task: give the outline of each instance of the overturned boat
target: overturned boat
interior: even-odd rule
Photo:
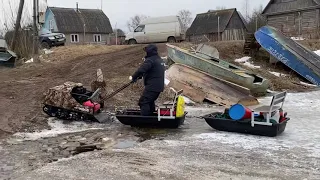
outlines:
[[[236,84],[214,77],[209,74],[200,71],[196,69],[179,63],[174,63],[166,72],[166,79],[170,80],[168,86],[177,89],[183,89],[185,95],[195,102],[201,103],[205,100],[227,107],[229,107],[235,104],[240,103],[247,106],[251,106],[259,104],[258,100],[254,97],[250,95],[250,90]]]
[[[270,26],[264,26],[255,33],[255,37],[262,47],[266,50],[273,56],[287,66],[299,74],[312,83],[318,86],[320,85],[320,56],[313,52],[309,50],[297,42],[287,37],[275,28]]]
[[[13,51],[8,50],[8,49],[7,45],[4,39],[0,39],[0,64],[1,66],[10,67],[14,67],[15,65],[16,60],[17,56]]]
[[[269,86],[269,81],[264,78],[249,72],[246,70],[233,64],[227,62],[213,56],[205,56],[202,54],[195,51],[188,50],[184,49],[168,44],[167,45],[168,52],[168,56],[173,62],[183,64],[199,70],[209,74],[209,75],[217,77],[233,83],[247,88],[254,94],[264,95],[266,93]]]

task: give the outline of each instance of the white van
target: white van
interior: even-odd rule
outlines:
[[[182,24],[180,19],[179,16],[165,16],[163,17],[149,18],[144,21],[142,21],[134,31],[135,32],[130,32],[126,35],[126,39],[125,39],[127,44],[147,43],[170,42],[170,43],[179,42],[185,40],[185,34],[182,30]]]

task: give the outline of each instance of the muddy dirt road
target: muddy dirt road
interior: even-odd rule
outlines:
[[[24,66],[14,69],[3,69],[0,73],[0,108],[1,112],[0,127],[0,136],[17,132],[28,132],[47,127],[47,123],[45,117],[42,112],[42,106],[41,106],[43,94],[48,88],[61,84],[67,81],[81,82],[86,86],[90,88],[90,84],[96,77],[96,69],[101,68],[107,81],[108,91],[111,92],[129,81],[128,77],[132,75],[142,61],[142,57],[144,57],[143,46],[138,45],[130,47],[125,46],[123,49],[119,49],[114,52],[103,53],[98,55],[92,56],[81,57],[72,60],[68,59],[62,59],[51,62],[44,62],[39,65],[33,64]],[[109,106],[120,105],[136,105],[141,89],[137,87],[131,87],[113,98],[108,103]]]

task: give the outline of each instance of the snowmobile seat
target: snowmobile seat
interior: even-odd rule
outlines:
[[[87,89],[83,87],[76,87],[72,89],[71,94],[74,99],[79,103],[82,104],[87,101],[89,100],[89,99],[93,94],[93,92],[89,91],[87,91]]]

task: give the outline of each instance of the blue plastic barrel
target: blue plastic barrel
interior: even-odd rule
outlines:
[[[247,108],[240,104],[236,104],[232,106],[229,110],[229,116],[230,116],[232,120],[238,121],[246,118],[250,118],[251,116],[251,110]]]

